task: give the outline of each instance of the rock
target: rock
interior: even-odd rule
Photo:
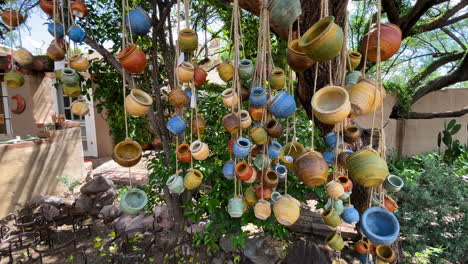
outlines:
[[[89,212],[91,212],[93,206],[93,202],[92,198],[87,195],[82,194],[80,195],[79,195],[72,210],[72,214],[77,215],[85,214]]]
[[[193,234],[205,231],[205,228],[207,223],[205,222],[198,222],[193,224],[187,228],[186,232],[190,234]]]
[[[127,233],[129,237],[133,236],[136,232],[140,232],[142,231],[137,229],[143,229],[145,228],[143,224],[144,214],[139,214],[130,221],[125,228],[125,232]]]
[[[120,208],[114,205],[105,205],[100,211],[98,215],[99,218],[104,219],[104,221],[109,222],[115,220],[120,214],[121,213]]]
[[[102,208],[107,205],[112,205],[117,197],[118,195],[117,191],[115,188],[111,188],[104,192],[98,193],[94,199],[94,207],[100,210]]]
[[[101,175],[96,175],[92,180],[88,182],[80,188],[80,192],[83,194],[90,194],[88,195],[96,194],[102,192],[104,192],[110,189],[115,187],[112,181]]]
[[[231,241],[232,235],[223,235],[220,239],[219,244],[222,250],[227,253],[230,253],[235,251],[232,247],[232,239]]]
[[[226,260],[226,254],[222,251],[221,251],[211,260],[211,264],[225,264]]]
[[[48,204],[45,204],[40,206],[40,212],[45,219],[49,221],[51,221],[56,217],[60,215],[60,210],[56,207],[52,205]]]
[[[156,221],[156,217],[155,219],[154,215],[149,215],[151,216],[146,216],[143,220],[143,225],[146,229],[151,230],[159,231],[160,230],[164,228],[159,224]]]
[[[270,264],[279,262],[285,258],[285,249],[280,241],[277,240],[269,235],[262,234],[258,235],[251,236],[246,239],[246,246],[244,250],[244,255],[255,264]]]
[[[36,204],[40,205],[47,204],[57,207],[58,207],[62,206],[65,202],[65,199],[61,197],[55,196],[37,196],[31,200],[30,204]]]
[[[153,208],[154,216],[156,219],[156,223],[157,223],[166,231],[168,231],[172,229],[174,225],[173,219],[169,213],[168,207],[165,205],[155,205]]]
[[[128,215],[124,215],[117,218],[113,221],[113,225],[117,231],[118,233],[122,233],[130,223],[135,217],[136,216]]]

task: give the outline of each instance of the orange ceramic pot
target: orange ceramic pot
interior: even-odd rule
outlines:
[[[263,178],[263,181],[264,187],[271,188],[273,189],[274,188],[278,185],[279,181],[279,175],[273,170],[267,170]]]
[[[229,139],[228,146],[228,150],[232,155],[233,153],[233,146],[236,142],[237,141],[237,137],[235,136],[234,135],[231,139],[230,141]]]
[[[390,211],[392,212],[396,211],[399,207],[395,200],[390,196],[389,195],[385,195],[384,204],[385,208]]]
[[[321,153],[313,151],[309,151],[299,155],[294,159],[294,165],[296,174],[300,180],[309,186],[313,187],[321,185],[325,183],[327,179],[328,170],[328,166],[326,162],[323,158]]]
[[[174,89],[169,93],[168,98],[169,103],[176,108],[182,108],[186,106],[186,105],[190,103],[190,99],[186,92],[179,87],[178,87]]]
[[[237,163],[235,167],[235,169],[236,177],[240,180],[245,182],[246,181],[250,180],[254,173],[254,169],[248,163],[244,161],[240,161],[242,162]]]
[[[236,113],[232,113],[225,115],[222,120],[223,126],[226,131],[231,134],[235,134],[240,131],[240,122],[241,122],[238,114]]]
[[[266,127],[265,127],[269,136],[275,138],[280,138],[283,134],[283,129],[282,125],[279,121],[275,119],[272,119],[267,122]]]
[[[262,199],[269,200],[271,197],[272,189],[265,187],[261,188],[263,187],[260,185],[258,185],[255,190],[258,199]]]
[[[357,126],[351,125],[352,126],[347,126],[344,131],[344,141],[349,144],[352,144],[356,142],[360,139],[361,134],[360,130]]]
[[[341,184],[343,187],[345,192],[347,192],[352,189],[353,185],[352,181],[345,175],[344,174],[340,174],[337,178],[337,182]]]
[[[24,22],[24,18],[19,12],[19,11],[12,9],[8,8],[6,9],[5,9],[1,15],[2,19],[4,23],[5,24],[11,27],[15,27]]]
[[[186,163],[190,162],[192,157],[190,152],[189,145],[187,144],[180,144],[177,148],[176,153],[177,159],[182,162]]]
[[[341,196],[344,192],[344,188],[343,187],[339,182],[335,181],[330,181],[325,187],[327,193],[331,198],[336,199]]]
[[[241,127],[242,129],[246,129],[250,127],[252,123],[252,118],[250,116],[249,112],[245,110],[241,110],[239,113],[240,117]]]
[[[201,133],[199,134],[203,134],[206,128],[206,122],[204,119],[202,114],[197,114],[197,115],[191,118],[191,129],[192,133],[196,134]]]
[[[145,53],[139,49],[138,48],[135,44],[131,44],[116,55],[121,64],[124,69],[131,73],[142,73],[146,67],[147,65],[147,61]]]
[[[80,0],[74,0],[70,5],[72,12],[73,15],[77,17],[82,18],[86,17],[88,14],[87,6]]]
[[[363,240],[361,240],[359,241],[354,243],[354,247],[355,251],[359,253],[360,254],[365,254],[369,252],[369,246],[367,242]]]
[[[59,7],[57,0],[40,0],[39,3],[40,8],[47,14],[51,16],[53,15],[54,7],[58,12],[58,5]]]
[[[253,120],[257,121],[261,121],[263,116],[264,110],[264,108],[256,108],[251,105],[249,106],[249,110],[250,116],[251,116]]]
[[[206,82],[206,78],[208,74],[207,73],[203,68],[199,67],[196,67],[194,71],[194,83],[196,86],[200,86],[204,84]]]
[[[397,53],[401,45],[402,37],[402,31],[398,26],[394,24],[387,23],[385,24],[381,24],[380,29],[380,51],[381,61],[385,61],[391,58],[393,55]],[[370,32],[362,39],[361,44],[361,52],[365,58],[366,54],[366,51],[368,51],[367,60],[371,62],[377,62],[377,57],[378,49],[377,45],[378,39],[378,29],[376,23],[372,27]]]

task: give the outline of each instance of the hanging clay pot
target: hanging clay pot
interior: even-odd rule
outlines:
[[[131,31],[131,33],[136,35],[139,36],[146,36],[149,32],[152,26],[151,19],[143,8],[139,6],[138,6],[133,9],[129,11],[128,15],[125,18],[125,22],[127,26]]]
[[[238,114],[236,113],[230,113],[226,115],[225,115],[222,120],[223,126],[226,131],[231,134],[235,134],[240,131],[240,119]]]
[[[267,144],[268,140],[268,134],[266,130],[265,130],[263,126],[259,125],[260,126],[253,127],[250,131],[250,135],[252,140],[255,144],[262,145]]]
[[[16,96],[12,96],[11,99],[16,101],[16,108],[12,108],[11,111],[13,113],[18,114],[22,114],[20,113],[24,112],[26,105],[25,99],[22,96],[18,95],[14,95]]]
[[[352,144],[356,142],[360,139],[361,135],[361,131],[360,130],[357,126],[351,125],[349,126],[347,126],[344,130],[344,141],[349,144]]]
[[[388,263],[390,263],[396,260],[396,255],[392,248],[388,245],[378,245],[376,248],[376,253],[377,257],[384,261]]]
[[[205,84],[207,76],[208,76],[207,72],[202,68],[199,66],[194,69],[194,82],[195,86],[201,86],[204,84]]]
[[[289,195],[285,195],[277,198],[277,201],[274,203],[273,210],[275,217],[279,223],[286,226],[290,226],[294,224],[299,218],[300,214],[300,205],[299,201]]]
[[[54,8],[55,6],[55,10],[58,11],[58,6],[59,8],[58,1],[56,0],[40,0],[39,3],[40,8],[47,14],[51,16],[52,16],[54,12]]]
[[[203,178],[203,174],[198,170],[197,169],[193,169],[187,173],[184,178],[184,184],[185,188],[189,190],[193,190],[199,187],[201,184]]]
[[[239,180],[243,181],[247,181],[251,179],[254,173],[254,169],[248,163],[244,161],[240,161],[242,162],[238,162],[235,167],[236,176]]]
[[[342,220],[349,224],[354,224],[358,222],[359,220],[359,212],[353,207],[355,206],[349,205],[351,206],[347,206],[341,214],[341,218],[344,219]]]
[[[351,179],[355,182],[367,188],[379,185],[383,183],[389,173],[388,169],[387,164],[384,159],[379,156],[375,150],[369,149],[362,149],[350,155],[347,160],[348,168],[348,172]]]
[[[299,46],[312,60],[316,62],[320,62],[330,60],[336,57],[341,51],[343,43],[344,38],[344,34],[342,28],[334,23],[335,19],[332,15],[327,17],[323,18],[310,27],[302,37],[299,42]]]
[[[185,189],[184,182],[184,178],[181,176],[175,174],[171,176],[170,176],[168,180],[167,179],[166,184],[168,187],[169,191],[173,194],[181,194]]]
[[[379,108],[382,102],[386,95],[385,89],[381,86],[376,90],[376,82],[366,79],[361,78],[358,83],[350,87],[349,92],[349,99],[351,103],[352,113],[356,115],[364,115],[370,113]]]
[[[335,250],[340,251],[345,247],[343,239],[341,236],[338,232],[334,231],[327,235],[326,239],[325,240],[329,247],[330,247]]]
[[[273,0],[269,2],[268,9],[271,13],[271,19],[277,24],[287,28],[295,22],[298,17],[302,14],[302,9],[300,0]]]
[[[86,17],[88,14],[88,12],[86,4],[81,0],[74,0],[70,5],[71,10],[73,15],[77,17],[82,18]]]
[[[354,247],[355,251],[359,253],[360,254],[367,254],[369,251],[369,246],[367,242],[363,240],[361,240],[354,243]]]
[[[66,44],[65,40],[61,39],[56,39],[52,41],[47,50],[47,54],[49,58],[55,61],[60,61],[64,59],[65,57],[66,52],[65,48]]]
[[[182,51],[187,53],[191,53],[197,49],[198,47],[198,37],[196,31],[193,30],[188,28],[186,28],[179,31],[178,39],[178,43],[179,47]]]
[[[298,178],[308,186],[315,187],[323,184],[326,182],[328,171],[328,166],[320,153],[315,151],[309,151],[297,156],[294,160],[295,171]]]
[[[238,197],[233,197],[235,198],[231,198],[228,203],[228,211],[229,215],[233,218],[238,218],[242,217],[244,210],[244,205],[242,199]]]
[[[300,143],[296,141],[292,141],[294,142],[290,142],[284,145],[281,152],[281,156],[290,156],[294,159],[295,159],[301,154],[305,152],[305,150],[304,146]]]
[[[176,135],[182,134],[185,130],[187,127],[185,120],[181,115],[177,115],[168,120],[167,126],[166,126],[168,130],[172,133]]]
[[[168,100],[171,105],[176,108],[182,108],[186,106],[186,105],[190,103],[190,99],[186,92],[179,87],[177,87],[170,92],[168,96]]]
[[[79,116],[83,116],[87,115],[90,111],[89,105],[83,101],[79,100],[75,100],[70,106],[70,107],[72,114]]]
[[[389,192],[396,192],[400,191],[404,184],[403,180],[399,177],[395,175],[389,175],[386,179],[384,184],[384,188]]]
[[[288,170],[286,166],[284,165],[276,165],[274,169],[275,171],[278,175],[279,176],[279,180],[283,183],[287,175]]]
[[[296,110],[296,103],[293,96],[291,94],[287,93],[283,90],[281,90],[271,101],[268,105],[268,109],[272,114],[274,116],[277,118],[287,118],[293,114]]]
[[[258,199],[263,199],[267,200],[271,198],[272,189],[268,188],[264,186],[263,185],[263,189],[261,185],[260,185],[255,188],[256,194]]]
[[[227,179],[231,180],[234,179],[235,175],[235,165],[236,165],[234,161],[230,160],[231,161],[227,161],[223,167],[223,176]]]
[[[244,182],[246,183],[252,183],[256,181],[257,179],[257,172],[253,166],[251,165],[249,166],[251,166],[253,171],[252,175],[249,179]]]
[[[24,22],[24,18],[20,13],[19,11],[10,8],[6,8],[2,13],[1,15],[3,23],[11,27],[15,27]]]
[[[232,80],[234,75],[234,67],[229,62],[225,62],[218,65],[217,68],[219,76],[224,82],[228,82]]]
[[[248,187],[244,192],[244,197],[248,205],[254,206],[257,202],[258,200],[256,196],[255,190],[251,187]]]
[[[340,173],[337,177],[337,182],[343,186],[344,192],[347,192],[351,190],[353,186],[352,181],[345,175]]]
[[[384,203],[385,208],[391,212],[395,212],[399,207],[395,200],[390,196],[385,194]]]
[[[83,42],[86,37],[86,32],[81,28],[77,26],[73,26],[69,28],[67,34],[70,39],[71,40],[77,43],[79,43]]]
[[[269,167],[270,163],[271,163],[271,159],[265,154],[258,154],[255,158],[254,163],[257,168],[261,170],[263,170]]]
[[[206,143],[199,141],[201,140],[195,140],[190,146],[190,151],[192,155],[193,158],[197,160],[202,161],[208,158],[210,152],[209,149],[208,145]]]
[[[254,145],[254,146],[251,151],[251,157],[255,158],[260,154],[264,154],[263,146],[261,145]]]
[[[274,119],[270,119],[267,123],[265,127],[269,136],[273,138],[280,138],[283,134],[283,129],[282,125],[278,120]]]
[[[183,63],[179,65],[176,69],[176,74],[179,81],[183,83],[188,83],[192,81],[194,77],[194,72],[195,68],[194,67],[191,63],[187,62],[183,62]]]
[[[273,170],[267,170],[264,175],[263,180],[264,187],[270,188],[273,189],[278,185],[279,181],[279,175]]]
[[[325,187],[327,193],[331,198],[336,199],[344,193],[344,189],[342,185],[339,183],[335,181],[330,181]]]
[[[249,80],[253,77],[255,69],[254,70],[254,65],[252,61],[248,59],[242,59],[239,64],[238,73],[241,80]]]
[[[327,86],[317,91],[313,96],[312,101],[312,105],[314,116],[320,121],[326,124],[335,124],[339,123],[345,119],[349,115],[351,108],[348,92],[344,89],[340,87],[336,86]]]
[[[233,88],[227,88],[229,89],[225,89],[222,93],[223,101],[223,103],[227,108],[232,109],[233,106],[237,106],[239,98],[237,94]]]
[[[380,51],[381,61],[385,61],[391,58],[395,54],[397,53],[401,45],[402,37],[402,32],[400,28],[394,24],[386,23],[380,25]],[[362,39],[361,44],[361,52],[365,58],[366,55],[366,51],[369,51],[367,55],[367,60],[371,62],[377,62],[377,57],[378,49],[377,45],[378,39],[378,29],[376,23],[371,27],[371,31]]]
[[[71,85],[63,84],[62,86],[63,92],[66,96],[73,97],[78,97],[81,93],[81,88],[80,84]]]
[[[71,57],[70,56],[69,63],[71,68],[77,71],[84,71],[88,70],[90,64],[89,63],[88,59],[86,59],[83,55],[79,54],[76,54]]]
[[[387,210],[380,207],[371,207],[364,212],[361,217],[360,223],[362,231],[367,238],[374,243],[381,245],[388,245],[394,242],[399,237],[400,227],[398,220],[394,214]]]
[[[291,68],[293,71],[301,73],[310,68],[313,64],[314,63],[300,47],[299,49],[299,40],[297,39],[291,41],[288,46],[287,54],[286,59],[288,64]]]
[[[140,145],[136,142],[129,139],[127,139],[117,144],[114,149],[114,160],[120,165],[124,167],[131,167],[135,165],[140,161],[142,153],[142,149]]]
[[[62,83],[69,85],[74,85],[79,84],[80,80],[80,76],[79,75],[74,69],[68,68],[63,68],[61,72],[61,79]]]
[[[181,144],[177,147],[176,152],[176,156],[179,161],[186,163],[190,162],[192,157],[191,154],[188,144]]]
[[[351,86],[357,83],[358,83],[359,79],[361,78],[362,74],[360,71],[351,71],[347,73],[345,79],[346,88],[348,89]]]
[[[328,133],[324,136],[325,143],[329,148],[333,149],[337,147],[337,133],[333,131]],[[341,147],[343,142],[341,136],[338,143],[338,147]]]
[[[228,145],[228,150],[232,155],[233,153],[233,146],[236,142],[237,141],[237,137],[234,135],[231,136],[233,137],[229,140]]]
[[[5,74],[3,79],[6,84],[7,84],[8,88],[19,88],[23,86],[25,82],[25,78],[24,78],[23,74],[15,70],[12,70]]]
[[[142,116],[148,112],[153,103],[153,101],[150,95],[143,91],[139,89],[131,89],[130,94],[126,97],[125,101],[127,114],[128,113],[135,116]]]
[[[282,196],[281,193],[280,193],[276,191],[272,192],[270,199],[271,203],[273,203],[273,204],[277,202],[278,199]]]
[[[264,109],[263,107],[257,108],[251,105],[249,107],[249,113],[253,120],[257,121],[261,121],[264,113]]]
[[[148,197],[144,191],[137,188],[132,188],[127,191],[120,199],[120,210],[127,215],[135,215],[142,211],[146,205],[148,201]]]
[[[271,89],[275,90],[279,90],[283,88],[285,86],[286,82],[286,76],[284,70],[280,68],[276,67],[271,73],[269,77],[268,81],[270,85]]]
[[[21,48],[14,50],[12,56],[14,61],[23,66],[27,65],[32,64],[33,60],[33,55],[26,49],[21,47]]]
[[[349,169],[348,168],[347,162],[347,158],[351,155],[343,151],[339,153],[337,160],[339,167],[345,170]]]
[[[233,152],[235,157],[238,158],[244,158],[248,156],[250,152],[251,148],[251,143],[247,138],[241,137],[239,138],[238,138],[236,142],[233,146]]]
[[[240,95],[241,99],[241,102],[244,102],[249,100],[250,94],[250,88],[248,86],[244,85],[242,85],[240,90],[241,96]]]
[[[256,204],[254,208],[254,213],[256,217],[257,218],[261,220],[266,220],[271,214],[271,204],[267,201],[260,198],[258,199],[261,199]],[[260,186],[257,187],[257,188],[258,189]],[[258,194],[257,192],[257,196],[258,198]]]
[[[206,128],[206,122],[204,119],[202,114],[197,114],[196,116],[192,116],[191,119],[191,129],[192,133],[197,134],[203,134]]]
[[[287,156],[289,155],[284,156],[280,155],[280,159],[285,166],[286,166],[288,170],[295,171],[294,162],[294,158],[291,156]]]
[[[346,63],[348,72],[349,71],[351,71],[357,68],[360,64],[362,57],[361,53],[354,51],[348,51],[348,59]]]
[[[131,44],[116,55],[121,64],[124,69],[131,73],[142,73],[146,67],[147,65],[147,61],[145,53],[139,49],[138,48],[135,44]]]
[[[65,34],[65,30],[62,24],[58,23],[53,23],[47,23],[48,27],[48,31],[50,34],[52,36],[58,39],[60,39],[64,38]]]
[[[239,113],[240,119],[240,125],[242,129],[246,129],[250,127],[252,123],[252,118],[250,116],[249,112],[245,110],[241,110]]]
[[[266,92],[265,88],[261,87],[256,87],[251,89],[251,93],[249,99],[250,105],[257,108],[263,107],[266,103],[268,99],[268,96]]]
[[[268,147],[268,154],[271,159],[277,159],[280,155],[280,154],[282,147],[280,143],[276,141],[271,141],[271,142]]]

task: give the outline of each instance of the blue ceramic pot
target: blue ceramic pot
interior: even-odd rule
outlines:
[[[137,188],[134,188],[130,189],[121,197],[120,202],[120,209],[126,214],[131,215],[135,215],[143,209],[146,205],[148,201],[148,198],[145,192]]]
[[[225,178],[230,180],[234,179],[235,175],[235,165],[236,165],[234,161],[230,160],[231,161],[227,161],[223,167],[223,174]]]
[[[272,203],[276,203],[276,202],[279,197],[280,195],[281,197],[281,193],[280,193],[276,191],[275,191],[271,193],[270,199]]]
[[[168,121],[167,125],[167,129],[172,133],[176,135],[182,134],[185,130],[187,126],[185,121],[183,117],[179,115],[174,117],[173,117]]]
[[[228,207],[228,211],[229,215],[233,218],[240,218],[242,215],[244,211],[244,205],[242,199],[238,198],[232,198],[229,200]]]
[[[271,159],[277,159],[279,157],[282,147],[280,143],[276,141],[272,141],[268,147],[268,154]]]
[[[288,171],[286,166],[282,165],[278,165],[276,166],[275,166],[274,170],[276,171],[279,176],[280,181],[284,181],[286,177]]]
[[[373,264],[373,256],[371,255],[369,255],[369,260],[367,260],[368,258],[368,254],[360,254],[360,258],[361,264]]]
[[[354,208],[355,207],[351,205],[346,207],[341,215],[341,217],[345,222],[350,224],[354,224],[358,222],[360,217],[359,216],[359,212]]]
[[[369,240],[376,244],[381,245],[387,245],[392,243],[398,238],[400,230],[400,225],[395,215],[391,212],[383,208],[379,207],[371,207],[364,212],[361,218],[361,230]]]
[[[281,90],[273,99],[269,104],[268,107],[269,111],[277,118],[286,118],[292,115],[296,110],[296,103],[293,96],[291,94],[287,93],[283,90]]]
[[[238,72],[240,79],[246,81],[252,79],[252,78],[254,74],[254,65],[252,61],[248,59],[241,59],[240,62],[238,70]]]
[[[59,39],[63,39],[65,35],[65,31],[63,25],[61,24],[55,23],[55,33],[57,38]],[[47,23],[48,25],[48,31],[52,36],[56,36],[54,34],[54,23]]]
[[[174,174],[167,180],[166,185],[167,185],[170,192],[173,193],[178,194],[182,193],[185,189],[183,181],[184,181],[184,178],[181,176]]]
[[[238,138],[233,146],[233,152],[235,157],[239,158],[243,158],[247,157],[251,150],[251,142],[247,138],[241,137],[242,138]]]
[[[324,138],[325,140],[326,145],[331,148],[335,148],[336,147],[337,137],[337,133],[335,132],[330,132],[326,134]],[[343,141],[341,137],[340,138],[338,147],[341,147],[343,143]]]
[[[134,9],[130,11],[128,15],[125,18],[126,24],[132,32],[132,34],[134,34],[140,36],[145,36],[150,30],[152,25],[151,24],[151,20],[145,10],[144,10],[139,6]]]
[[[251,89],[251,93],[249,99],[250,103],[253,107],[258,108],[263,107],[266,103],[268,98],[267,97],[267,96],[265,88],[260,87],[256,87]]]
[[[187,94],[190,99],[188,105],[187,103],[186,108],[191,108],[190,105],[190,104],[192,97],[192,93],[191,89],[185,89],[185,93]],[[195,95],[197,104],[198,104],[199,98],[197,91],[196,89],[195,91]]]
[[[335,160],[335,156],[334,152],[326,151],[327,152],[323,152],[323,157],[325,161],[326,161],[329,166],[332,166],[334,164]]]
[[[69,28],[68,33],[69,38],[73,41],[79,43],[83,42],[86,36],[86,32],[84,30],[77,26],[73,26]]]

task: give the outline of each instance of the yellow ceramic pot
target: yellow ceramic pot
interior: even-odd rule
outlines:
[[[290,156],[294,159],[301,154],[305,152],[305,150],[304,146],[300,143],[296,141],[295,141],[285,144],[283,147],[280,154],[280,159],[285,156]]]
[[[62,85],[63,93],[66,95],[70,97],[78,97],[81,93],[81,89],[80,84],[70,85],[64,84]]]
[[[335,124],[339,123],[345,119],[349,114],[351,110],[351,104],[349,100],[349,96],[347,91],[341,87],[335,86],[327,86],[317,91],[313,96],[312,101],[312,105],[314,116],[320,121],[326,124]]]
[[[196,31],[193,30],[188,28],[187,28],[180,30],[178,37],[178,44],[180,49],[184,52],[190,53],[194,51],[198,48],[198,37]]]
[[[282,89],[285,85],[286,81],[286,78],[284,70],[280,68],[275,68],[271,73],[268,80],[271,88],[274,90],[278,90]]]
[[[231,88],[225,89],[222,93],[223,104],[228,108],[230,109],[234,106],[237,106],[239,98],[236,92]]]
[[[70,105],[71,111],[74,115],[80,116],[84,116],[88,114],[90,111],[89,105],[83,101],[77,100]]]
[[[252,118],[250,116],[249,112],[246,110],[242,110],[239,112],[240,120],[240,124],[242,129],[246,129],[251,126],[252,122]]]
[[[257,218],[261,220],[266,220],[271,214],[271,205],[268,201],[264,200],[259,200],[256,204],[254,208],[254,213]]]
[[[244,197],[246,201],[247,204],[253,206],[257,203],[258,200],[256,196],[255,190],[251,187],[248,187],[244,192]]]
[[[376,254],[378,258],[386,262],[390,263],[396,260],[396,255],[392,248],[388,245],[378,245],[376,248]]]
[[[300,41],[296,39],[291,41],[288,46],[287,55],[287,62],[291,69],[295,71],[296,72],[303,72],[308,69],[312,66],[314,62],[308,57],[306,53],[304,53],[302,49],[300,49],[298,45]]]
[[[218,65],[217,68],[219,76],[223,81],[228,82],[232,80],[234,75],[234,68],[230,63],[226,62],[225,62]]]
[[[351,112],[355,115],[364,115],[373,112],[380,106],[384,97],[386,96],[385,90],[381,85],[378,89],[376,86],[376,82],[366,79],[362,79],[357,83],[350,87],[349,92],[349,99],[351,103]]]
[[[25,82],[25,78],[24,78],[23,74],[15,70],[12,70],[10,71],[4,75],[4,80],[9,88],[19,88],[23,86]]]
[[[294,198],[288,195],[278,197],[273,207],[273,212],[274,210],[275,217],[280,224],[287,226],[293,225],[298,219],[300,215],[300,203]]]
[[[344,186],[339,183],[335,181],[331,181],[325,186],[327,194],[331,197],[331,198],[336,199],[341,196],[344,192]]]
[[[193,169],[185,175],[184,180],[184,184],[185,188],[189,190],[193,190],[199,187],[201,184],[203,178],[203,174],[198,170],[197,169]]]
[[[13,60],[22,66],[28,65],[33,63],[33,56],[29,51],[24,48],[19,48],[13,52]]]
[[[129,139],[126,139],[126,140],[119,143],[115,146],[114,151],[114,160],[120,165],[124,167],[131,167],[135,165],[140,161],[142,153],[142,149],[140,145],[136,142]]]
[[[388,166],[384,159],[381,158],[375,150],[371,149],[362,149],[352,154],[347,158],[348,172],[350,177],[352,181],[357,183],[367,188],[379,185],[383,183],[389,174]]]
[[[348,71],[352,71],[358,67],[361,61],[362,57],[361,53],[354,51],[348,51],[348,59],[346,63]]]
[[[260,125],[255,127],[250,130],[250,135],[252,140],[255,144],[262,145],[268,143],[268,134],[266,130],[265,130],[263,126]]]
[[[199,140],[195,140],[190,146],[190,151],[192,155],[193,158],[197,160],[205,160],[209,155],[209,148],[207,144]]]
[[[88,59],[86,59],[83,55],[79,54],[76,54],[71,57],[70,56],[69,63],[71,68],[76,70],[77,71],[87,71],[90,65]]]
[[[176,69],[176,74],[178,78],[179,81],[183,83],[188,83],[192,81],[194,77],[194,72],[195,68],[191,63],[187,62],[183,62],[183,63],[179,65]]]
[[[141,116],[147,113],[148,111],[150,106],[152,105],[153,101],[150,95],[143,91],[138,89],[132,89],[130,93],[126,98],[126,107],[127,113],[128,113],[135,116]]]

